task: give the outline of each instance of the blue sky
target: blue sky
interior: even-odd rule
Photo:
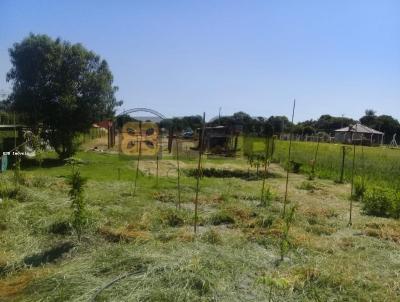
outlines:
[[[249,1],[222,0],[174,1],[89,1],[36,1],[0,0],[0,90],[10,88],[4,76],[11,67],[7,50],[15,42],[21,41],[29,32],[46,34],[82,44],[100,55],[108,61],[119,89],[117,97],[124,100],[123,109],[149,107],[169,116],[200,114],[205,111],[208,118],[216,116],[220,106],[224,115],[241,110],[257,116],[290,115],[292,102],[295,97],[298,104],[295,120],[314,119],[325,113],[360,118],[366,108],[375,109],[380,114],[389,114],[400,119],[400,0],[359,1],[355,0]]]

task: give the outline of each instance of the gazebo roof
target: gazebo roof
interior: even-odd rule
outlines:
[[[369,134],[373,134],[384,135],[384,133],[368,127],[359,123],[355,125],[351,125],[348,127],[343,128],[336,130],[334,131],[336,132],[349,132],[358,133]]]

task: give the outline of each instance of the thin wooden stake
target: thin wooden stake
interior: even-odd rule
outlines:
[[[289,141],[288,160],[287,166],[286,185],[285,190],[284,205],[283,210],[282,217],[285,217],[286,213],[286,209],[288,193],[289,174],[290,170],[291,153],[292,141],[292,128],[290,131]],[[295,110],[296,105],[296,101],[295,99],[293,103],[292,119],[291,120],[293,126]]]
[[[264,201],[265,187],[266,178],[268,170],[269,162],[270,143],[270,139],[266,137],[266,145],[264,167],[264,171],[262,187],[261,196],[261,204],[264,205]]]
[[[159,155],[162,149],[162,138],[160,132],[159,134],[159,138],[157,140],[157,145],[156,160],[156,185],[158,188],[159,182]],[[161,136],[161,140],[160,138]]]
[[[340,178],[339,182],[342,183],[344,182],[344,171],[345,161],[346,151],[346,147],[344,146],[342,146],[342,154],[341,171]]]
[[[139,121],[139,132],[140,134],[138,138],[139,147],[139,151],[137,163],[135,179],[134,184],[134,189],[133,196],[137,195],[136,194],[137,182],[139,171],[139,167],[141,155],[141,144],[142,134],[141,121]]]
[[[352,170],[351,187],[350,205],[349,212],[349,221],[348,225],[351,226],[352,226],[352,216],[353,198],[354,183],[355,169],[355,164],[356,150],[356,146],[354,140],[353,141],[353,155]]]
[[[17,137],[16,122],[16,116],[15,112],[13,112],[13,116],[14,130],[14,148],[18,147],[17,146]]]
[[[195,201],[195,208],[194,227],[194,233],[197,234],[197,230],[198,212],[198,202],[199,188],[200,180],[201,172],[200,174],[201,166],[201,162],[202,158],[203,148],[205,133],[205,113],[203,113],[202,130],[201,136],[200,139],[198,163],[197,172],[196,192]]]
[[[315,176],[315,168],[317,160],[319,148],[320,143],[320,139],[319,134],[317,138],[317,143],[316,150],[314,156],[314,162],[313,160],[311,175],[310,179],[313,180]]]
[[[177,208],[180,209],[181,205],[181,196],[180,179],[180,170],[179,157],[179,153],[178,136],[176,139],[176,151],[177,169],[177,183],[178,199]]]
[[[362,133],[361,142],[361,150],[362,156],[361,154],[362,166],[362,189],[361,202],[363,202],[365,190],[365,165],[364,150],[363,139],[364,141],[364,136]]]

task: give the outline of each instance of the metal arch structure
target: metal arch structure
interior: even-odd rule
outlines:
[[[116,116],[120,116],[137,112],[146,112],[154,115],[162,119],[167,119],[164,115],[152,109],[146,108],[134,108],[132,109],[126,110]]]
[[[124,115],[128,115],[132,113],[139,112],[146,112],[158,117],[163,120],[168,118],[156,110],[155,110],[147,108],[135,108],[131,109],[125,110],[116,116],[117,117]],[[109,149],[115,145],[115,138],[116,128],[115,121],[110,124],[109,126],[108,133],[108,147]]]

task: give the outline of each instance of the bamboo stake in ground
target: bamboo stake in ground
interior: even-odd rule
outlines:
[[[180,182],[180,170],[179,157],[179,153],[178,136],[176,139],[176,152],[177,170],[177,187],[178,195],[177,208],[180,209],[181,205],[181,199]]]
[[[270,140],[267,136],[266,139],[266,146],[264,162],[264,171],[262,187],[261,196],[261,203],[262,205],[266,205],[264,197],[265,193],[265,184],[268,170],[269,162],[270,143]]]
[[[285,190],[284,205],[283,210],[282,217],[285,217],[286,213],[286,209],[288,194],[288,189],[289,177],[291,157],[292,138],[292,129],[290,130],[289,141],[288,160],[287,164],[287,168],[286,183]],[[291,121],[293,125],[295,110],[296,104],[296,100],[294,100],[293,105],[292,117]]]
[[[141,144],[142,134],[141,121],[139,121],[139,136],[138,138],[139,150],[137,162],[136,173],[135,177],[134,186],[133,196],[135,196],[136,195],[137,181],[139,173],[139,167],[141,155]]]
[[[345,161],[346,151],[346,147],[344,146],[342,146],[342,155],[341,170],[339,183],[343,183],[344,181],[344,171]]]
[[[197,177],[196,187],[195,206],[194,229],[194,232],[196,235],[197,231],[198,209],[198,202],[199,188],[201,173],[201,163],[203,150],[203,146],[205,133],[205,113],[203,113],[203,116],[201,137],[199,137],[199,154],[198,158]]]
[[[310,180],[313,180],[315,177],[315,168],[317,160],[318,152],[319,151],[320,139],[319,134],[317,137],[317,143],[316,150],[314,155],[314,159],[312,163],[312,169],[310,177]]]
[[[160,139],[157,139],[157,142],[159,150],[157,148],[156,159],[156,185],[158,188],[159,182],[159,156],[160,152],[162,155],[162,137],[160,133]]]
[[[361,202],[363,202],[364,198],[364,194],[366,189],[365,184],[365,165],[364,150],[363,139],[364,141],[364,136],[362,133],[361,140],[361,150],[362,156],[361,154],[362,168],[362,187]]]
[[[349,221],[348,225],[351,226],[352,226],[352,216],[353,198],[354,183],[355,169],[355,165],[356,149],[356,145],[354,139],[353,140],[353,158],[352,167],[351,186],[351,193],[350,200],[349,217]]]

